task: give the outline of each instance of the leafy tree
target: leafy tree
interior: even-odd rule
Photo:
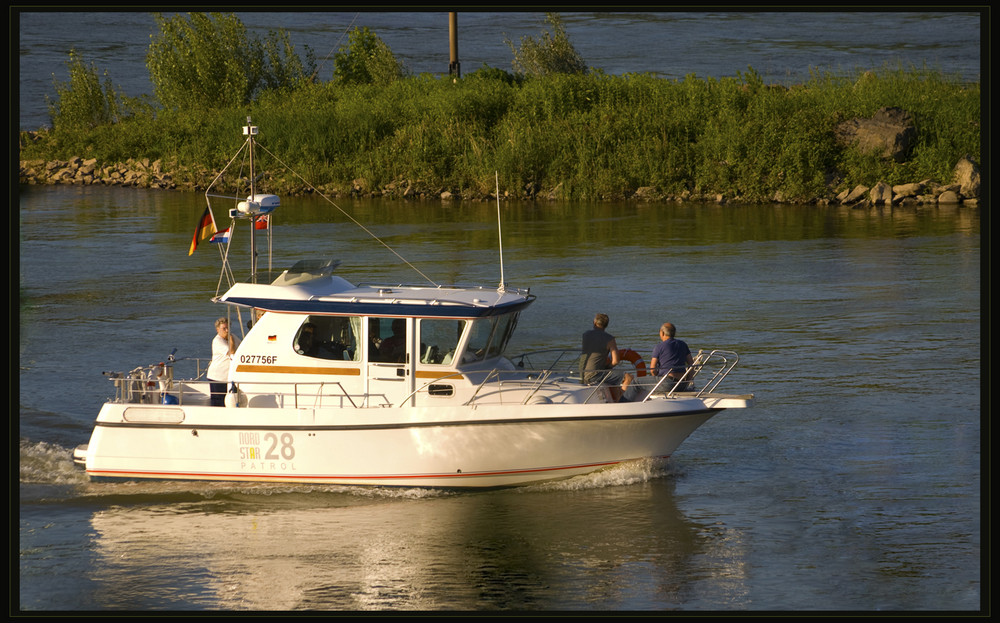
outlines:
[[[585,63],[570,41],[566,33],[560,16],[556,13],[546,13],[546,21],[553,29],[553,34],[544,31],[540,40],[522,36],[519,49],[509,40],[504,40],[514,55],[512,64],[515,71],[527,75],[540,76],[554,74],[585,74],[587,70]]]
[[[147,56],[147,65],[156,96],[165,108],[185,109],[199,107],[210,108],[246,105],[262,90],[293,87],[307,79],[312,72],[310,53],[305,66],[296,54],[284,31],[271,32],[266,43],[253,37],[235,14],[206,13],[190,13],[186,16],[179,14],[169,17],[158,14],[154,15],[160,30],[159,36],[153,36]]]
[[[384,86],[405,76],[406,72],[402,64],[397,60],[389,47],[373,32],[366,27],[354,29],[349,36],[348,45],[341,47],[334,57],[334,81],[346,84],[369,84]]]
[[[311,79],[315,72],[315,59],[311,50],[305,45],[305,61],[299,58],[288,37],[288,33],[282,30],[277,31],[271,30],[268,34],[267,40],[263,42],[264,59],[263,88],[272,90],[293,89]]]

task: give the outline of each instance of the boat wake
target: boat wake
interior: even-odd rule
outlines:
[[[48,442],[35,442],[23,439],[19,443],[19,481],[21,485],[30,484],[67,485],[86,484],[88,480],[86,474],[77,468],[73,462],[72,449]]]
[[[524,491],[563,491],[586,490],[645,483],[656,479],[672,477],[677,473],[672,462],[667,459],[644,458],[630,461],[626,461],[609,468],[563,480],[559,480],[541,483],[524,487]]]

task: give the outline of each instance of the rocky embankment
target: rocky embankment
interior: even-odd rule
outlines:
[[[95,159],[77,157],[66,160],[20,160],[20,183],[25,184],[65,184],[122,186],[170,190],[204,191],[216,175],[212,171],[167,165],[160,160],[132,159],[122,163],[100,163]],[[880,181],[871,187],[860,185],[847,189],[832,176],[829,196],[812,198],[811,203],[824,205],[835,204],[861,207],[869,206],[937,204],[957,204],[978,205],[980,190],[980,168],[970,157],[963,157],[955,165],[950,180],[922,180],[893,186]],[[916,140],[916,130],[910,115],[896,108],[882,108],[870,119],[857,118],[840,123],[835,130],[837,140],[847,149],[855,149],[898,162],[905,162]],[[341,195],[408,199],[473,200],[491,199],[489,195],[471,196],[448,189],[421,188],[405,179],[393,182],[380,189],[370,189],[364,181],[356,180],[346,190],[330,185],[314,188],[279,180],[268,191],[292,196],[320,192],[333,198]],[[662,193],[657,187],[647,186],[618,197],[606,197],[607,200],[731,202],[740,203],[742,198],[721,193],[686,192],[679,194]],[[560,198],[560,188],[549,189],[527,186],[518,196],[507,193],[504,198],[543,199],[554,200]],[[787,200],[778,193],[771,199],[777,204]]]
[[[954,166],[951,180],[924,180],[893,186],[880,182],[871,188],[860,186],[840,192],[834,199],[837,203],[852,205],[859,204],[868,205],[915,204],[937,203],[950,204],[964,203],[977,205],[981,190],[980,170],[978,164],[968,157],[962,157]],[[838,142],[846,148],[854,149],[900,163],[905,162],[910,155],[917,138],[917,131],[912,118],[907,112],[897,108],[882,108],[869,119],[857,118],[842,122],[834,129]]]
[[[164,170],[161,160],[151,162],[147,159],[135,160],[108,165],[100,163],[94,158],[86,159],[79,157],[74,157],[67,160],[20,160],[20,182],[28,184],[61,184],[125,186],[160,189],[178,189],[197,190],[197,184],[191,180],[186,184],[178,185],[173,174]]]

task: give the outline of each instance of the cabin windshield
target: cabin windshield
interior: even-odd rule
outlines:
[[[474,361],[502,356],[517,324],[518,313],[513,313],[498,317],[482,318],[472,321],[472,327],[468,343],[462,361]]]
[[[431,364],[451,365],[454,360],[459,343],[468,321],[449,319],[420,319],[420,363]]]

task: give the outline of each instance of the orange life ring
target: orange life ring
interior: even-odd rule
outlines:
[[[618,354],[619,358],[630,362],[635,366],[637,376],[641,377],[646,375],[646,366],[641,356],[635,350],[625,348],[627,349],[619,349]],[[609,356],[609,366],[610,364],[610,354]]]

